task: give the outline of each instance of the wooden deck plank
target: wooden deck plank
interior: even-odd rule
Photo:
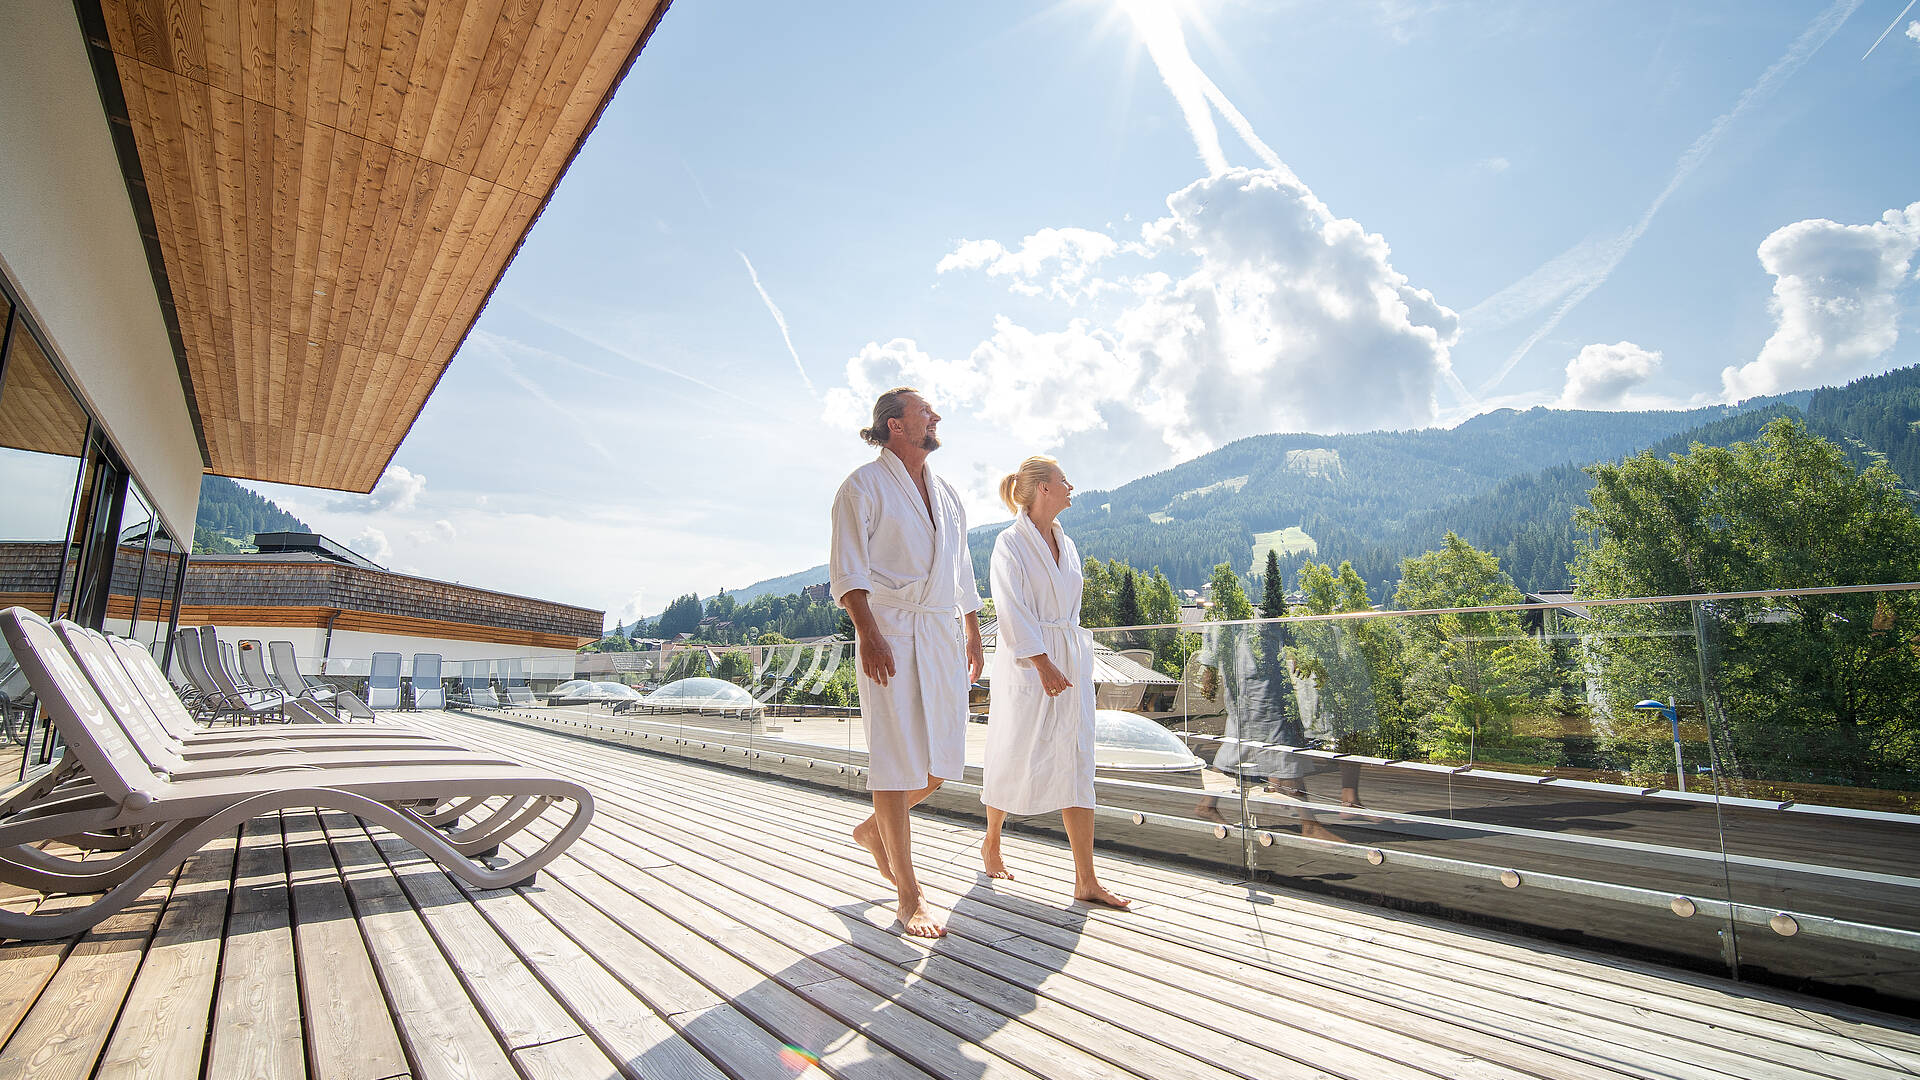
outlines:
[[[992,883],[977,873],[978,825],[932,814],[916,818],[916,851],[930,895],[953,910],[948,938],[933,944],[903,937],[890,916],[891,891],[846,833],[868,810],[859,793],[829,790],[459,714],[418,714],[414,723],[593,783],[599,810],[592,827],[528,887],[488,891],[467,888],[406,844],[345,814],[290,811],[250,823],[241,839],[198,852],[177,879],[77,943],[0,943],[0,1023],[19,1015],[15,1036],[0,1045],[0,1075],[103,1076],[224,1076],[245,1066],[270,1075],[621,1077],[661,1080],[793,1080],[782,1046],[818,1051],[829,1078],[1261,1080],[1277,1075],[1392,1080],[1613,1080],[1620,1077],[1874,1080],[1920,1073],[1920,1023],[1850,1007],[1317,896],[1261,887],[1109,850],[1096,855],[1103,877],[1141,902],[1136,914],[1090,910],[1070,902],[1071,862],[1064,844],[1049,835],[1009,834],[1021,881]],[[508,845],[524,852],[558,827],[542,821]],[[271,1031],[282,1033],[277,1057],[263,1057]]]
[[[139,900],[94,927],[73,946],[0,1053],[0,1076],[32,1077],[36,1080],[83,1080],[91,1075],[137,972],[175,879],[170,875],[150,887]]]
[[[543,984],[626,1075],[649,1080],[722,1080],[726,1075],[686,1040],[640,996],[631,991],[514,889],[478,891],[458,881],[454,882]]]
[[[296,946],[299,963],[308,1058],[313,1076],[349,1080],[378,1080],[408,1072],[408,1062],[323,829],[315,814],[303,811],[284,815]]]
[[[408,844],[381,830],[369,829],[369,833],[453,969],[487,1019],[495,1035],[510,1053],[572,1039],[584,1033],[570,1014],[546,990],[478,910],[465,901],[465,896],[432,861]],[[611,1065],[602,1054],[599,1067],[610,1071]]]
[[[278,814],[249,820],[242,831],[207,1060],[208,1076],[293,1076],[305,1071],[304,1037],[294,959],[284,850]]]
[[[415,1076],[422,1080],[449,1078],[487,1078],[513,1075],[513,1066],[364,831],[350,817],[329,814],[322,821],[364,936]]]
[[[762,796],[762,802],[758,807],[758,812],[763,818],[768,812],[768,808],[764,802],[764,796]],[[778,788],[778,786],[768,786],[768,784],[760,784],[760,788]]]
[[[760,879],[750,879],[741,895],[727,899],[729,905],[750,903],[749,896],[779,897],[789,910],[801,910],[809,898],[844,917],[842,921],[852,925],[864,925],[863,920],[848,914],[850,908],[864,912],[872,909],[872,905],[850,893],[822,896],[816,892],[829,877],[823,872],[817,875],[769,874]],[[1455,1075],[1474,1075],[1472,1068],[1461,1055],[1454,1054],[1439,1047],[1430,1045],[1419,1048],[1427,1060],[1452,1059]],[[998,1000],[1015,1015],[1032,1003],[1031,987],[1014,987],[1011,1000],[1003,993]],[[956,936],[952,940],[956,942],[966,938],[970,932],[979,932],[965,914],[958,914],[951,925]],[[1216,1015],[1224,1012],[1220,1008],[1193,1001],[1191,1009],[1182,1009],[1197,1015]],[[677,863],[690,867],[702,861],[699,855],[690,851],[673,852]],[[782,882],[800,881],[808,896],[789,895],[780,887]],[[883,935],[885,940],[896,941],[912,955],[926,955],[919,947],[904,940]],[[1375,1061],[1369,1063],[1373,1074],[1391,1074],[1392,1064]],[[997,941],[1012,937],[1009,933],[995,933],[989,925],[983,937]],[[1288,1042],[1295,1041],[1291,1036],[1300,1036],[1310,1043],[1318,1038],[1303,1028],[1299,1032],[1289,1033]],[[648,817],[646,828],[658,829],[662,815]],[[892,920],[881,908],[874,916],[884,925]],[[1227,1024],[1222,1034],[1235,1035],[1240,1034],[1232,1024]],[[671,869],[651,872],[653,877],[666,877]],[[997,968],[997,962],[979,966],[982,972]],[[714,866],[724,873],[731,868],[714,861]],[[685,838],[698,843],[698,834],[690,833]],[[1155,1048],[1137,1045],[1134,1049],[1152,1052]],[[1137,1060],[1139,1054],[1128,1054],[1121,1060]],[[871,926],[871,930],[877,934],[882,933],[880,926]],[[1326,1018],[1317,1016],[1312,1018],[1323,1022]],[[1379,1037],[1381,1032],[1372,1032],[1373,1037]],[[1259,1013],[1252,1017],[1257,1021]]]
[[[237,836],[229,836],[203,847],[184,865],[153,940],[104,1053],[99,1070],[100,1076],[198,1080],[208,1034],[226,922]]]
[[[1799,1066],[1818,1070],[1824,1067],[1824,1060],[1818,1055],[1809,1055],[1788,1043],[1774,1045],[1764,1056],[1766,1061],[1757,1067],[1759,1075],[1768,1075],[1768,1070],[1776,1067],[1772,1060],[1777,1056],[1791,1059],[1799,1056]],[[1680,1045],[1669,1040],[1661,1033],[1655,1032],[1650,1040],[1645,1036],[1622,1040],[1629,1043],[1650,1041],[1666,1045],[1671,1052],[1680,1052]],[[1703,1056],[1713,1061],[1720,1048],[1709,1045],[1701,1048],[1686,1048],[1686,1056]],[[1718,1059],[1728,1070],[1747,1063],[1744,1054],[1731,1057],[1721,1054]],[[1554,1045],[1548,1032],[1537,1024],[1530,1029],[1535,1037],[1549,1040],[1539,1045],[1546,1046]],[[1042,903],[1027,914],[1044,917],[1054,914],[1055,909]],[[1031,925],[1011,923],[1030,937],[1039,929]],[[1548,1023],[1566,1019],[1567,1014],[1563,1012],[1547,1016]],[[1004,905],[1011,902],[996,893],[990,898],[993,903]],[[1342,975],[1341,969],[1335,968],[1325,973],[1330,981]],[[1598,1050],[1601,1045],[1590,1040],[1584,1043],[1592,1051]],[[1391,993],[1394,987],[1389,981],[1382,992]],[[1417,973],[1404,976],[1418,982],[1421,976]],[[1493,1013],[1494,1017],[1502,1017],[1505,1013]],[[765,813],[764,805],[757,812]],[[1351,974],[1350,964],[1345,974]],[[1004,916],[999,921],[1006,923]],[[1739,1075],[1736,1071],[1728,1075]],[[977,892],[969,896],[979,896]],[[1182,928],[1187,928],[1183,921]]]

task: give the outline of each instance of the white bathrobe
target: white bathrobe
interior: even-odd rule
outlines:
[[[861,710],[869,752],[869,790],[917,790],[932,777],[959,780],[964,774],[969,678],[962,615],[982,608],[966,540],[966,518],[957,492],[928,468],[923,472],[932,504],[933,518],[900,458],[884,448],[875,461],[853,471],[833,499],[830,563],[830,591],[838,604],[849,591],[866,590],[876,625],[892,651],[896,674],[883,687],[858,670]]]
[[[1052,526],[1061,550],[1058,562],[1037,525],[1023,512],[996,539],[990,578],[997,619],[997,637],[991,671],[991,696],[981,801],[1013,815],[1041,814],[1069,807],[1094,807],[1094,694],[1092,633],[1079,625],[1083,576],[1077,548],[1056,521]],[[1027,658],[1044,652],[1074,686],[1055,697],[1047,697],[1037,670]]]

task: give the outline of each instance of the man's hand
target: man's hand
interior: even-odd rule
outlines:
[[[868,591],[863,589],[847,591],[840,599],[855,627],[856,647],[862,671],[879,685],[886,686],[896,671],[896,664],[890,646],[879,632],[868,601]]]
[[[984,669],[984,655],[977,614],[969,611],[964,618],[967,635],[966,649],[969,677],[969,683],[977,682]]]
[[[1043,688],[1049,697],[1057,696],[1074,685],[1052,662],[1047,654],[1041,653],[1028,659],[1040,677]]]
[[[884,637],[876,633],[870,635],[861,633],[856,628],[856,646],[862,669],[867,676],[881,686],[886,686],[896,670],[893,654]]]

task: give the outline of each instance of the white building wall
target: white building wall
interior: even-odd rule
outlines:
[[[203,467],[181,381],[73,3],[60,0],[7,3],[0,18],[0,265],[24,293],[24,305],[43,332],[89,408],[110,433],[134,474],[158,504],[154,509],[183,544],[191,539]]]

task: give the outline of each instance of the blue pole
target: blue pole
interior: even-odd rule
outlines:
[[[1687,784],[1682,757],[1681,740],[1676,709],[1671,696],[1663,710],[1670,722],[1675,753],[1677,779],[1679,790],[1683,793],[1687,791]]]

